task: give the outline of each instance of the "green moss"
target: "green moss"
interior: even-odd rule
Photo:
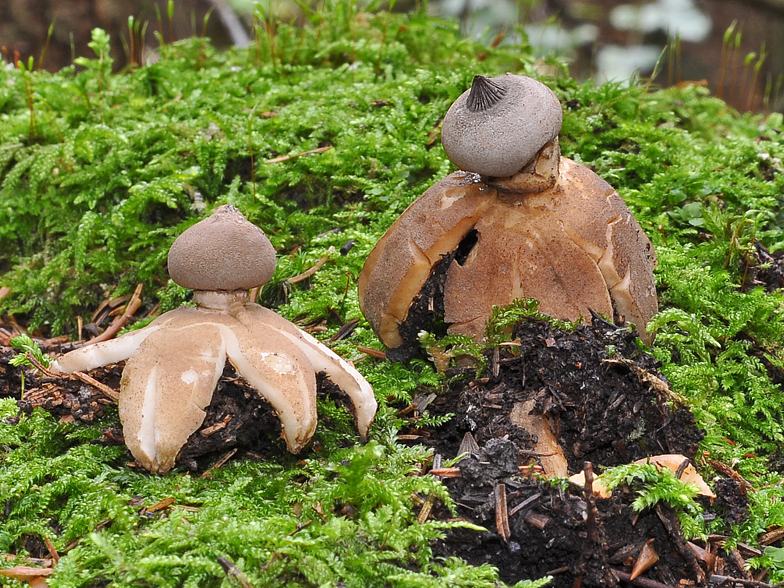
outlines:
[[[44,336],[72,332],[80,315],[87,320],[100,302],[144,285],[144,310],[174,308],[190,295],[167,280],[164,261],[173,238],[222,203],[234,204],[266,231],[279,254],[278,267],[261,300],[292,320],[324,322],[330,336],[343,322],[360,316],[355,289],[364,259],[393,220],[430,185],[453,169],[440,147],[438,122],[476,73],[534,72],[528,45],[487,47],[461,37],[456,24],[428,18],[424,9],[411,14],[358,14],[354,2],[332,0],[307,16],[304,29],[277,23],[272,38],[262,31],[248,50],[218,53],[202,38],[160,47],[158,63],[112,75],[100,32],[93,39],[96,55],[56,74],[3,67],[0,75],[0,285],[12,288],[0,307]],[[353,429],[344,410],[322,401],[319,437],[325,448],[299,462],[281,450],[274,463],[241,460],[221,468],[210,481],[183,472],[155,478],[127,468],[125,450],[93,444],[99,428],[57,423],[43,413],[0,423],[0,498],[10,512],[0,525],[0,549],[24,555],[28,538],[49,539],[60,550],[79,540],[58,564],[52,586],[138,585],[233,586],[216,559],[229,558],[255,585],[496,586],[497,574],[489,568],[431,559],[430,541],[444,532],[442,523],[417,523],[411,495],[432,493],[450,502],[441,484],[410,473],[429,458],[423,449],[398,446],[394,401],[407,402],[420,388],[439,390],[444,379],[425,361],[405,366],[364,358],[356,364],[374,386],[382,406],[368,446],[353,446]],[[563,75],[547,81],[565,104],[562,153],[591,167],[619,190],[658,249],[661,310],[652,323],[658,334],[653,349],[676,392],[686,397],[709,434],[701,447],[764,487],[782,482],[771,466],[784,444],[781,385],[771,377],[771,367],[784,368],[782,293],[740,292],[751,247],[758,241],[772,250],[784,247],[784,145],[781,116],[740,115],[696,85],[659,91],[644,84],[581,84]],[[781,524],[780,491],[755,494],[752,520],[736,529],[711,529],[753,544],[760,529]],[[334,346],[346,358],[356,355],[354,344],[381,347],[363,320],[350,339]],[[326,256],[328,260],[312,278],[295,284],[286,281]],[[157,516],[142,516],[139,510],[171,496],[176,502]],[[500,338],[508,321],[527,309],[518,306],[498,315]],[[4,417],[16,414],[13,402],[3,402]]]

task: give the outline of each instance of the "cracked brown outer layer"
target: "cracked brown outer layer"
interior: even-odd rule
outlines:
[[[359,280],[360,306],[379,337],[390,348],[403,343],[397,328],[406,318],[409,306],[442,254],[453,252],[468,232],[477,230],[477,241],[462,264],[453,260],[448,271],[444,294],[445,322],[451,323],[450,332],[481,338],[493,305],[509,304],[518,297],[532,297],[540,301],[540,310],[555,317],[572,320],[590,317],[589,308],[610,318],[616,314],[635,324],[646,342],[651,340],[644,327],[658,308],[652,271],[656,261],[651,243],[614,189],[589,169],[563,157],[556,186],[538,193],[516,194],[487,186],[474,175],[459,171],[432,186],[400,216],[370,254]]]
[[[432,268],[443,255],[456,249],[462,239],[473,227],[488,207],[494,204],[496,191],[480,181],[477,175],[464,172],[456,172],[432,186],[417,200],[409,206],[378,243],[366,261],[358,282],[359,300],[362,311],[384,344],[395,348],[403,342],[398,332],[398,326],[405,318],[410,304],[429,276]]]

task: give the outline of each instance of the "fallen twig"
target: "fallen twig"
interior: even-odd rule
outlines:
[[[232,415],[227,415],[223,420],[216,423],[199,431],[199,434],[204,437],[207,437],[224,428],[232,419]]]
[[[60,561],[60,556],[52,542],[46,537],[44,537],[44,541],[48,551],[52,559],[53,565],[55,565]]]
[[[386,353],[383,351],[368,347],[360,345],[356,345],[357,350],[360,352],[373,357],[384,360],[386,359]]]
[[[217,561],[221,566],[228,577],[236,579],[243,588],[254,588],[245,575],[235,564],[225,557],[218,557]]]
[[[498,533],[506,543],[511,535],[511,531],[509,525],[507,506],[506,487],[505,483],[498,483],[494,489],[496,529]]]
[[[285,155],[266,160],[265,163],[269,164],[287,161],[292,159],[301,157],[307,155],[326,152],[332,148],[331,146],[325,146],[295,154],[289,155]]]
[[[597,516],[596,500],[593,489],[593,484],[594,478],[591,462],[585,462],[584,466],[585,484],[584,488],[585,498],[587,505],[587,509],[586,527],[589,541],[593,543],[597,543],[599,538],[597,523]]]
[[[89,345],[108,340],[114,337],[126,324],[141,305],[141,301],[140,297],[144,285],[140,283],[137,286],[122,315],[116,318],[108,328],[102,333],[86,342],[85,345]]]
[[[432,469],[428,472],[432,475],[437,476],[441,478],[457,478],[461,477],[460,468],[456,467],[450,467],[448,468],[437,468]]]
[[[630,583],[643,588],[674,588],[670,586],[647,578],[638,577],[632,580],[630,574],[614,568],[610,570],[621,580],[625,582]]]
[[[342,340],[350,336],[356,328],[360,321],[361,320],[357,318],[350,321],[342,325],[341,327],[334,335],[327,339],[327,342],[333,342]]]
[[[212,478],[213,471],[221,467],[232,457],[236,454],[238,450],[237,448],[233,448],[201,475],[201,479],[208,479]]]
[[[430,515],[435,502],[435,495],[431,492],[424,502],[418,515],[417,519],[420,524],[424,524],[426,522]],[[435,454],[433,461],[433,467],[431,470],[431,474],[433,469],[437,470],[441,469],[442,457],[440,454]]]
[[[312,267],[298,275],[288,279],[286,281],[293,284],[305,280],[313,275],[329,260],[330,256],[335,250],[334,246],[330,246],[326,254],[319,259]]]
[[[26,352],[25,356],[33,365],[37,369],[47,377],[60,379],[64,377],[73,379],[77,379],[88,385],[92,386],[98,390],[108,398],[116,402],[119,400],[119,393],[107,385],[102,383],[83,372],[77,371],[70,374],[61,374],[52,372],[35,358],[32,353]]]
[[[140,511],[140,515],[150,514],[158,512],[170,506],[175,502],[175,498],[169,497],[158,502],[146,507],[143,507]]]
[[[756,491],[756,490],[749,481],[731,467],[725,464],[715,460],[708,460],[708,464],[718,473],[725,477],[733,479],[740,483],[741,487],[741,491]]]
[[[784,527],[778,527],[774,529],[763,534],[759,539],[759,544],[765,546],[770,545],[783,538],[784,538]]]
[[[94,387],[106,396],[115,402],[119,402],[119,393],[110,387],[102,383],[83,372],[77,371],[70,375],[89,385]]]
[[[537,500],[541,497],[541,493],[537,493],[524,500],[519,504],[514,507],[508,512],[508,516],[511,517],[518,513],[522,509],[531,504]]]

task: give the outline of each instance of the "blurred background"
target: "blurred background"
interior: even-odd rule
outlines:
[[[457,21],[465,34],[492,43],[518,43],[526,37],[541,58],[553,54],[568,61],[573,76],[579,80],[593,79],[600,83],[608,80],[629,81],[633,76],[648,77],[656,70],[656,83],[662,86],[687,83],[704,85],[739,111],[771,112],[784,110],[784,0],[431,0],[427,8],[432,14]],[[72,64],[73,56],[91,56],[87,45],[93,27],[104,28],[111,36],[115,63],[120,69],[136,51],[139,60],[154,59],[155,33],[164,35],[166,41],[202,34],[210,37],[218,47],[248,44],[253,17],[262,14],[286,21],[299,19],[302,0],[175,0],[171,20],[167,0],[0,0],[0,47],[7,62],[34,60],[50,71]],[[399,0],[392,5],[396,11],[417,9],[422,0]],[[361,8],[389,9],[389,3],[356,1]],[[131,44],[128,17],[134,16],[137,40]]]

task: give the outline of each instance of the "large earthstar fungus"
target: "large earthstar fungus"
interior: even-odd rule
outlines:
[[[195,307],[184,307],[163,314],[147,326],[112,340],[82,347],[57,359],[51,368],[56,372],[83,371],[127,359],[120,384],[119,411],[125,441],[137,462],[153,473],[164,473],[174,466],[178,452],[204,421],[205,412],[228,359],[240,375],[272,405],[282,422],[282,435],[290,452],[297,453],[308,443],[316,427],[316,374],[322,372],[348,395],[355,408],[356,423],[360,434],[366,436],[378,407],[371,387],[355,368],[317,340],[271,310],[249,301],[248,290],[268,282],[275,269],[275,251],[263,231],[245,219],[234,206],[222,206],[211,216],[182,232],[170,249],[168,261],[170,275],[177,284],[194,290]]]
[[[622,323],[634,323],[646,344],[652,339],[645,326],[658,309],[653,270],[657,260],[651,243],[616,191],[590,169],[560,155],[558,140],[562,119],[561,106],[553,91],[530,77],[509,74],[493,78],[476,76],[472,86],[450,108],[443,121],[442,142],[448,156],[460,169],[431,187],[404,211],[371,251],[357,284],[361,309],[392,357],[407,358],[418,348],[417,332],[430,326],[423,319],[446,322],[449,333],[464,334],[481,341],[491,310],[520,298],[538,299],[540,312],[571,321],[591,318],[591,311]]]

